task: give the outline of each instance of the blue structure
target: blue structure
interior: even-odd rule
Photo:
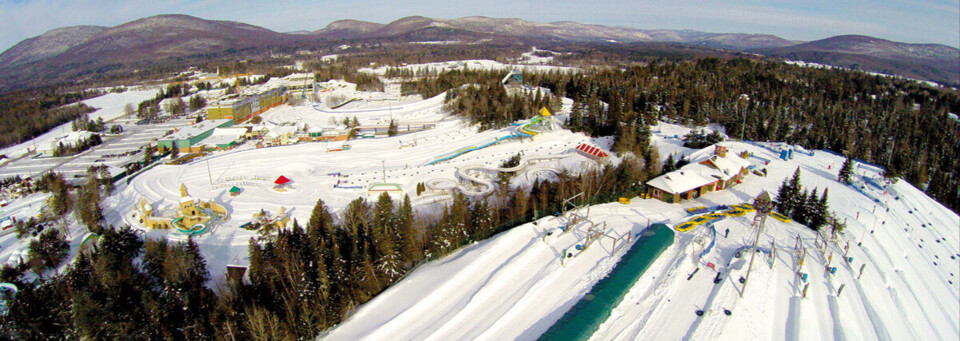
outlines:
[[[610,274],[602,279],[580,300],[540,337],[539,340],[587,340],[610,315],[612,309],[618,305],[629,290],[650,266],[668,247],[674,243],[674,232],[668,226],[661,224],[655,224],[643,231],[635,243],[620,260]]]
[[[432,161],[425,164],[425,166],[452,159],[464,154],[475,150],[482,149],[508,139],[530,137],[538,131],[529,130],[527,127],[534,125],[541,120],[544,116],[539,116],[526,123],[522,124],[520,128],[515,130],[510,134],[506,136],[498,138],[488,143],[478,146],[469,146],[445,155],[441,155],[438,159]],[[531,131],[533,134],[526,133]]]
[[[701,252],[698,258],[701,258],[710,252],[714,246],[716,241],[716,231],[715,227],[713,223],[710,223],[709,225],[712,231],[713,238],[711,242],[705,250]]]

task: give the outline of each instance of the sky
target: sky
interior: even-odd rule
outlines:
[[[675,0],[671,1],[579,0],[528,1],[518,0],[447,1],[431,0],[416,1],[396,0],[287,0],[265,1],[239,0],[229,1],[207,0],[77,0],[63,1],[41,0],[0,0],[0,50],[5,50],[22,40],[40,35],[51,29],[77,25],[115,26],[141,18],[162,14],[186,14],[206,19],[239,21],[281,32],[321,29],[331,22],[341,19],[353,19],[385,23],[407,16],[415,15],[448,19],[469,16],[507,17],[539,22],[568,21],[645,29],[690,29],[708,32],[773,34],[791,40],[811,41],[844,34],[859,34],[908,43],[937,43],[960,48],[960,3],[956,0],[827,0],[753,0]]]

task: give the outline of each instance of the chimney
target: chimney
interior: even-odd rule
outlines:
[[[727,149],[726,147],[719,144],[718,144],[716,145],[715,146],[715,155],[726,158]]]

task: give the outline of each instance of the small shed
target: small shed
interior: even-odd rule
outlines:
[[[239,195],[242,190],[242,189],[236,186],[234,186],[228,190],[231,196],[235,196]]]

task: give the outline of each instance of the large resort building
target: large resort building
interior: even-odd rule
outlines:
[[[696,198],[710,192],[725,189],[741,182],[742,178],[749,174],[749,162],[736,156],[727,157],[727,147],[720,145],[715,145],[714,155],[704,160],[686,165],[680,169],[662,175],[647,182],[649,196],[670,203],[677,203],[683,200],[688,200]]]
[[[206,110],[208,119],[231,119],[238,124],[244,122],[253,117],[257,116],[261,113],[284,102],[285,98],[284,93],[282,88],[276,87],[250,95],[243,95],[235,94],[222,98],[215,103],[209,104]]]

